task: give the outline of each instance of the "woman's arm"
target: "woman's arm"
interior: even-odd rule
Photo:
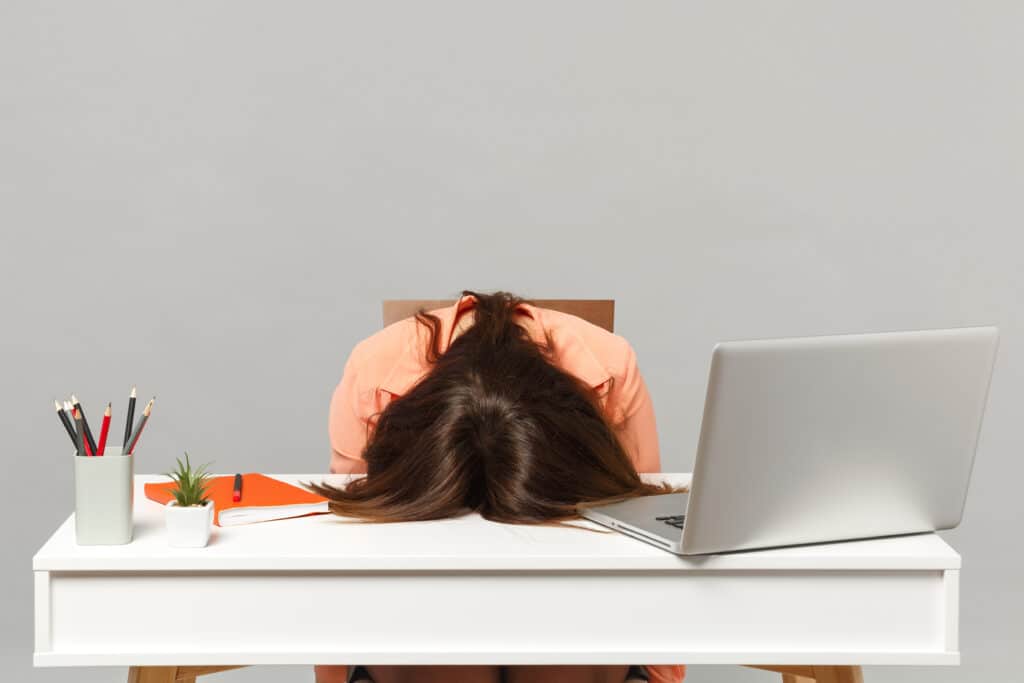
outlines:
[[[638,365],[636,355],[631,346],[627,344],[622,373],[615,377],[608,399],[608,407],[611,412],[616,433],[625,449],[630,456],[637,472],[661,472],[659,443],[653,403]]]
[[[367,422],[361,417],[359,408],[362,396],[353,351],[346,363],[341,380],[335,390],[330,403],[328,431],[332,450],[330,466],[330,472],[335,474],[366,473],[366,464],[361,457],[367,438]]]
[[[365,461],[360,459],[351,458],[332,449],[330,468],[331,474],[365,474],[367,471],[367,465]]]

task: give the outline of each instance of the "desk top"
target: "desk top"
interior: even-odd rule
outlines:
[[[493,523],[472,514],[457,518],[425,522],[373,524],[355,522],[329,514],[232,527],[215,527],[208,547],[199,549],[172,548],[166,544],[162,506],[144,497],[143,483],[167,480],[161,475],[136,475],[135,482],[134,540],[121,546],[79,546],[75,543],[73,515],[67,519],[33,557],[34,571],[376,571],[624,571],[819,570],[936,570],[960,568],[960,556],[936,534],[927,534],[696,557],[680,557],[616,533],[596,533],[575,529]],[[350,480],[349,475],[271,475],[288,482],[324,480],[338,485]],[[690,474],[644,474],[645,479],[687,484]],[[604,528],[586,520],[577,524],[597,531]]]

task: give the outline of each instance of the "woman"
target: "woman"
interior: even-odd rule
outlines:
[[[474,510],[487,519],[508,523],[556,524],[577,518],[576,505],[673,491],[672,486],[643,484],[637,473],[661,470],[653,406],[628,341],[574,316],[541,308],[506,292],[485,295],[466,290],[455,305],[394,323],[355,346],[330,404],[331,472],[368,474],[343,489],[318,484],[310,487],[330,499],[331,512],[372,522],[426,520],[456,516]],[[317,667],[317,682],[403,683],[407,681],[610,683],[650,680],[654,683],[679,682],[684,676],[682,666],[460,666],[359,666],[348,672],[346,667]]]

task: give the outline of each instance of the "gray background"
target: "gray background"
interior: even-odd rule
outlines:
[[[997,323],[1003,337],[964,524],[945,536],[963,555],[962,668],[870,668],[870,682],[1008,680],[1020,669],[1015,650],[1024,639],[1020,536],[1022,353],[1021,225],[1024,9],[1015,2],[488,2],[13,2],[0,3],[0,198],[3,391],[0,400],[6,446],[0,636],[5,681],[121,681],[122,669],[32,670],[30,556],[72,508],[69,446],[52,413],[51,398],[77,391],[96,420],[108,399],[122,417],[128,386],[160,396],[138,460],[141,471],[164,471],[184,449],[221,470],[319,472],[327,468],[326,405],[351,346],[380,327],[381,298],[453,296],[462,288],[508,289],[536,297],[615,297],[618,331],[633,342],[656,403],[665,469],[688,470],[692,465],[711,345],[721,339]],[[691,681],[771,681],[770,674],[727,667],[693,667]],[[266,668],[222,674],[223,681],[312,680],[307,669]]]

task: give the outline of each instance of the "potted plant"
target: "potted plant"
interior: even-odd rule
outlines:
[[[209,541],[214,515],[214,503],[206,497],[210,477],[207,473],[207,464],[193,469],[186,451],[184,464],[180,458],[176,459],[178,466],[175,471],[166,473],[176,485],[172,490],[174,500],[168,502],[165,508],[165,519],[169,545],[176,547],[204,547]]]

